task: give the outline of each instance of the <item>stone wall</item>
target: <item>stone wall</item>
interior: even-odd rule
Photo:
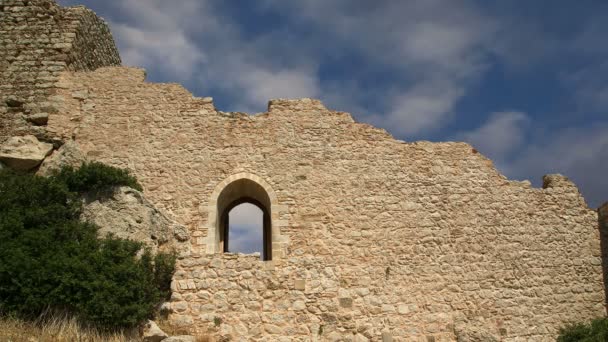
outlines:
[[[532,188],[529,182],[509,181],[496,170],[490,161],[466,143],[401,142],[380,129],[354,122],[348,114],[326,109],[318,100],[271,100],[268,112],[254,116],[216,111],[210,98],[195,98],[180,85],[146,83],[141,68],[101,68],[94,72],[62,74],[57,99],[59,114],[50,116],[49,127],[56,135],[75,138],[89,158],[132,170],[143,185],[148,198],[190,229],[193,245],[191,255],[181,259],[175,276],[171,320],[196,332],[240,340],[374,340],[451,341],[470,330],[506,341],[550,341],[563,324],[605,315],[601,254],[597,212],[589,209],[574,184],[561,175],[545,176],[543,189]],[[215,253],[209,249],[210,230],[214,229],[217,189],[241,173],[259,177],[273,199],[273,226],[281,235],[279,256],[271,261],[261,262],[254,256]]]
[[[88,158],[132,170],[144,187],[148,199],[190,230],[192,248],[182,253],[174,280],[170,320],[194,332],[228,340],[454,341],[459,336],[484,336],[482,340],[525,341],[551,341],[563,324],[605,315],[600,238],[597,212],[589,209],[574,184],[561,175],[546,175],[542,189],[532,188],[529,182],[509,181],[496,170],[490,161],[466,143],[401,142],[375,127],[354,122],[349,114],[326,109],[318,100],[272,100],[266,113],[254,116],[217,111],[210,98],[195,98],[180,85],[146,83],[143,69],[106,67],[120,62],[107,26],[84,7],[61,9],[49,0],[0,0],[0,142],[12,135],[34,134],[57,145],[75,139]],[[219,253],[216,245],[219,195],[231,182],[246,178],[267,193],[273,236],[273,261],[260,261],[258,256]],[[605,221],[604,209],[599,222]]]
[[[102,66],[120,65],[120,58],[107,25],[91,11],[83,7],[61,8],[53,0],[0,0],[0,144],[12,136],[32,134],[43,140],[53,141],[54,137],[47,134],[45,127],[49,115],[58,112],[52,100],[56,91],[55,83],[60,72],[67,70],[79,71],[95,69]],[[56,139],[54,143],[61,144]]]
[[[605,294],[608,299],[608,201],[598,208],[598,224],[600,233],[602,256],[603,276],[605,288]],[[608,302],[607,304],[607,311],[608,309]]]

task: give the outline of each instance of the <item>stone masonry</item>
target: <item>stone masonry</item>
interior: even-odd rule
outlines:
[[[255,115],[218,112],[210,98],[196,98],[180,85],[146,83],[143,69],[105,66],[119,63],[107,31],[100,35],[73,31],[84,56],[101,43],[110,55],[94,57],[98,64],[81,62],[78,67],[63,66],[49,83],[54,111],[48,111],[45,139],[52,141],[76,141],[88,158],[132,170],[142,184],[148,199],[189,230],[193,247],[179,259],[169,308],[171,321],[195,334],[206,334],[218,340],[341,341],[453,341],[464,336],[481,336],[488,341],[552,341],[564,324],[606,315],[598,211],[589,209],[575,185],[562,175],[545,175],[543,188],[532,188],[529,182],[510,181],[498,172],[492,162],[465,143],[403,142],[372,126],[355,122],[349,114],[327,109],[317,99],[271,100],[267,112]],[[270,212],[272,260],[262,261],[255,255],[223,253],[218,247],[223,209],[227,201],[252,196]],[[14,83],[2,81],[2,99],[22,96],[20,84],[27,84],[31,92],[40,81],[31,79]],[[14,130],[15,111],[9,106],[2,118],[3,135],[23,135],[29,130]],[[20,25],[8,23],[5,18],[13,7],[4,5],[1,32],[10,32]],[[14,46],[3,43],[1,54],[3,67]],[[30,7],[50,1],[31,1],[19,11],[34,14]],[[41,106],[32,94],[26,102],[36,109]],[[73,12],[51,5],[48,10]],[[76,53],[72,60],[88,60]]]
[[[120,65],[120,58],[107,25],[90,10],[81,6],[65,8],[60,7],[52,0],[0,0],[0,144],[13,135],[32,134],[43,140],[50,140],[46,133],[45,126],[50,114],[57,114],[57,109],[53,104],[53,97],[56,91],[55,85],[59,74],[65,70],[80,71],[90,71],[102,66]]]

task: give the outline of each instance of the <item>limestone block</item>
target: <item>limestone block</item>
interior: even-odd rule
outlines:
[[[383,331],[381,334],[381,336],[382,342],[392,342],[393,340],[392,334],[388,331]]]
[[[456,331],[457,342],[496,342],[500,341],[500,338],[482,328],[474,326],[466,326],[464,327],[457,327],[455,333]]]
[[[38,175],[45,176],[49,176],[54,171],[66,166],[70,166],[77,168],[83,163],[87,161],[86,155],[81,150],[78,144],[74,141],[69,140],[56,151],[43,161],[37,173]]]
[[[28,121],[35,125],[39,126],[46,125],[48,122],[49,113],[37,113],[36,114],[32,114],[25,117],[27,121]]]
[[[154,321],[148,320],[148,322],[144,325],[142,335],[142,340],[145,342],[159,342],[164,340],[169,336],[163,331],[162,331]]]
[[[0,160],[9,167],[21,171],[26,171],[32,169],[37,166],[52,152],[53,148],[52,144],[40,142],[35,136],[27,135],[28,136],[14,137],[7,140],[0,148]]]
[[[306,279],[296,279],[295,282],[295,289],[298,290],[305,290]]]
[[[355,335],[353,341],[356,342],[368,342],[369,340],[368,338],[363,335],[359,333]]]
[[[167,338],[162,341],[164,342],[196,342],[196,338],[194,336],[188,335],[180,335],[178,336],[172,336]]]
[[[104,235],[111,233],[118,237],[136,240],[144,243],[151,248],[154,253],[158,248],[174,247],[180,251],[188,246],[181,241],[188,241],[187,231],[180,225],[170,219],[145,198],[143,193],[128,187],[117,187],[108,195],[89,194],[86,199],[81,219],[94,223],[100,227],[99,234]],[[175,238],[176,234],[180,238]]]

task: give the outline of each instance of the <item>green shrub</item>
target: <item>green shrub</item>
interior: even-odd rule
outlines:
[[[14,173],[0,169],[0,314],[14,314],[24,318],[35,318],[47,310],[69,312],[90,323],[107,328],[130,327],[151,316],[155,308],[169,293],[169,286],[174,269],[175,259],[173,255],[159,253],[153,257],[147,249],[141,255],[142,243],[112,237],[98,238],[96,226],[79,220],[82,204],[78,192],[100,191],[109,186],[136,184],[136,180],[125,172],[96,164],[89,164],[78,170],[67,168],[48,178]]]
[[[590,324],[581,323],[570,325],[565,328],[560,329],[560,334],[557,340],[559,342],[603,342],[608,341],[608,318],[594,319]]]
[[[137,181],[135,177],[129,174],[127,170],[120,169],[97,162],[85,163],[79,168],[75,169],[69,166],[61,169],[54,176],[59,182],[66,184],[69,190],[75,192],[82,193],[90,191],[101,191],[113,186],[128,186],[137,190],[142,191],[142,187]]]

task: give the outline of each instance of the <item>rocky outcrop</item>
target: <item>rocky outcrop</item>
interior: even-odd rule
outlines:
[[[74,141],[68,141],[52,154],[43,161],[36,175],[47,176],[51,175],[53,171],[58,170],[64,166],[70,166],[77,168],[88,160],[85,155],[80,149],[78,144]]]
[[[108,193],[101,194],[91,194],[86,196],[82,219],[94,223],[100,227],[99,234],[105,235],[110,233],[118,237],[130,239],[142,242],[154,252],[158,250],[175,249],[181,255],[187,254],[189,250],[189,234],[185,227],[176,223],[168,218],[157,209],[137,190],[124,186],[115,188]]]
[[[0,146],[0,161],[7,165],[10,168],[20,171],[27,171],[32,169],[39,165],[53,150],[52,144],[41,142],[34,136],[30,135],[22,136],[12,137]]]
[[[169,336],[163,331],[162,331],[154,321],[148,320],[148,322],[144,325],[142,333],[142,340],[145,342],[159,342],[165,340]]]

